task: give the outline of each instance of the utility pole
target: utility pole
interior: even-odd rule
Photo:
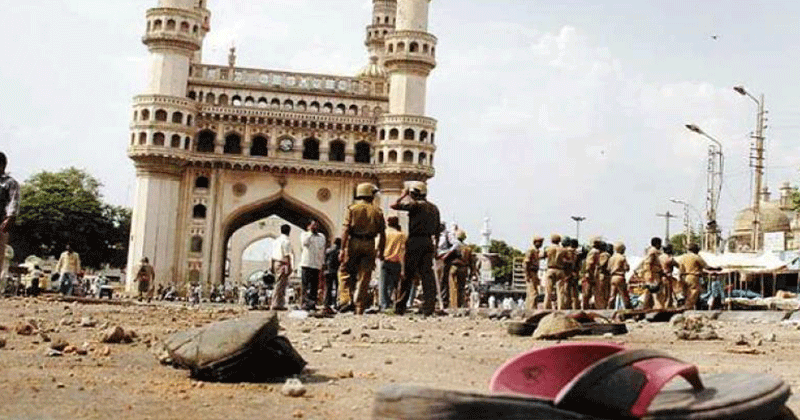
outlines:
[[[764,106],[764,95],[762,94],[758,103],[758,114],[756,131],[753,137],[755,140],[755,161],[754,166],[755,174],[753,208],[754,213],[753,230],[753,250],[758,251],[762,245],[760,242],[761,231],[760,216],[760,208],[761,194],[764,170],[764,130],[766,120]]]
[[[758,105],[757,123],[756,130],[752,137],[755,141],[755,145],[753,149],[754,156],[751,155],[751,165],[754,169],[753,212],[754,213],[752,235],[752,250],[757,251],[763,246],[760,242],[761,228],[760,201],[764,170],[764,156],[765,152],[764,141],[764,131],[766,128],[766,122],[765,99],[762,93],[759,99],[752,95],[742,86],[737,86],[733,88],[737,93],[748,97]]]
[[[662,217],[665,219],[666,225],[666,230],[664,242],[665,244],[669,242],[669,240],[670,234],[669,236],[670,228],[669,230],[670,223],[670,219],[678,217],[668,211],[664,214],[659,214],[655,215],[658,217]]]
[[[575,221],[576,223],[576,241],[577,239],[579,243],[580,241],[580,223],[586,219],[585,217],[577,216],[571,216],[571,219]]]
[[[707,229],[703,237],[703,249],[707,251],[716,252],[719,235],[718,226],[716,220],[717,210],[722,188],[724,158],[722,150],[722,144],[716,139],[705,132],[695,124],[687,124],[686,128],[705,137],[712,142],[708,150],[707,183],[706,206],[707,218],[708,222]]]

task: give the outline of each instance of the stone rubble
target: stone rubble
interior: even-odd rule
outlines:
[[[671,323],[674,329],[674,332],[679,340],[717,340],[721,339],[716,330],[716,325],[711,319],[704,315],[691,315],[687,316],[677,315],[672,318]]]

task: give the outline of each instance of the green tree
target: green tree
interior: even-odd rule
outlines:
[[[681,255],[687,251],[686,233],[680,233],[671,236],[668,242],[672,245],[675,255]],[[693,231],[690,231],[690,243],[694,243],[701,244],[702,240],[701,236]]]
[[[500,262],[493,269],[493,274],[495,277],[495,281],[508,283],[511,282],[513,273],[513,262],[515,258],[522,258],[525,254],[521,251],[507,244],[506,242],[497,240],[492,240],[489,249],[490,253],[498,254]]]
[[[103,203],[100,191],[102,184],[85,171],[73,167],[57,172],[42,172],[35,174],[21,186],[20,212],[11,241],[19,260],[31,254],[42,256],[51,255],[58,256],[66,243],[70,243],[73,249],[81,255],[82,262],[85,266],[98,268],[107,263],[117,266],[123,266],[127,252],[131,215],[130,210]]]

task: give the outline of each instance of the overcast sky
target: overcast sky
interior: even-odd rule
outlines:
[[[625,239],[633,253],[641,250],[651,235],[664,235],[664,221],[654,215],[668,210],[680,215],[683,209],[667,201],[671,197],[685,199],[704,212],[706,141],[682,127],[694,122],[724,143],[726,164],[719,222],[727,235],[736,211],[749,205],[752,182],[748,165],[749,133],[755,128],[755,104],[730,89],[740,83],[756,94],[764,92],[769,113],[767,185],[776,193],[781,181],[799,182],[800,86],[800,1],[706,1],[689,3],[669,1],[432,0],[429,30],[439,38],[438,65],[429,81],[428,114],[438,120],[436,176],[430,184],[431,196],[447,220],[457,220],[476,243],[484,215],[492,217],[494,237],[523,248],[534,234],[575,234],[575,225],[568,216],[583,215],[582,238],[597,234],[612,240]],[[24,2],[0,0],[0,56],[5,57],[0,69],[0,148],[10,156],[9,171],[21,181],[38,171],[78,166],[102,180],[107,201],[131,207],[136,178],[126,152],[132,97],[145,88],[147,49],[141,44],[145,12],[157,0],[41,0]],[[237,45],[240,66],[353,75],[369,60],[362,42],[372,3],[366,0],[211,0],[212,30],[205,41],[204,62],[225,64],[230,43]],[[681,229],[681,219],[673,221],[673,234]]]

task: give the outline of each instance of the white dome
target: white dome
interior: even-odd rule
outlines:
[[[386,72],[384,68],[378,64],[378,58],[374,56],[370,58],[370,64],[369,64],[360,70],[356,77],[361,78],[374,78],[374,79],[386,77]]]

